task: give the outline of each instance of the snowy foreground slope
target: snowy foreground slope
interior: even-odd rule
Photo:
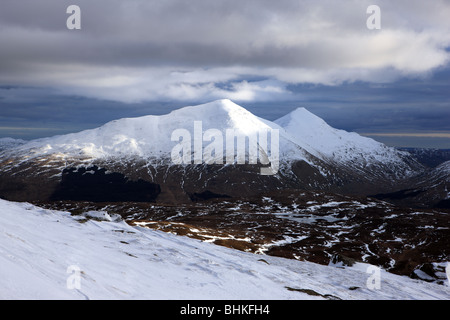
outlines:
[[[0,299],[251,299],[255,300],[320,299],[332,298],[349,299],[450,299],[450,287],[428,283],[388,273],[381,271],[381,287],[378,291],[369,289],[366,284],[371,274],[366,273],[368,264],[357,264],[351,268],[340,268],[242,252],[188,238],[139,227],[133,227],[120,220],[98,212],[75,217],[64,212],[41,209],[26,203],[16,203],[0,200]],[[79,288],[74,280],[80,274]],[[98,219],[85,219],[86,215]]]

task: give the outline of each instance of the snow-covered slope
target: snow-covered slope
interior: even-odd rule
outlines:
[[[364,137],[356,133],[333,128],[327,124],[324,120],[313,114],[304,108],[299,108],[274,122],[280,126],[293,136],[295,140],[311,153],[317,155],[321,155],[322,160],[331,160],[341,163],[358,163],[364,165],[380,163],[388,164],[393,163],[402,164],[407,154],[378,142],[370,138]]]
[[[436,169],[436,171],[441,172],[444,174],[449,175],[450,175],[450,161],[447,161],[439,165]]]
[[[31,152],[35,156],[40,156],[52,154],[63,154],[67,156],[77,156],[91,158],[124,157],[135,156],[146,158],[161,157],[169,157],[175,142],[171,141],[172,133],[177,129],[187,129],[194,136],[194,121],[202,121],[202,131],[210,129],[216,129],[223,133],[224,138],[227,129],[233,129],[238,134],[248,136],[255,133],[276,128],[280,129],[277,125],[256,116],[245,109],[229,100],[224,99],[201,105],[181,108],[165,115],[157,116],[146,116],[135,118],[126,118],[112,121],[98,128],[70,134],[31,141],[14,151]],[[286,146],[286,137],[282,136],[282,145]],[[301,153],[295,154],[302,158]]]
[[[26,141],[21,139],[17,139],[6,137],[8,138],[0,138],[0,151],[17,147],[26,143]]]
[[[196,106],[186,107],[174,111],[166,115],[156,116],[146,116],[135,118],[126,118],[110,122],[98,128],[71,134],[35,140],[16,148],[15,152],[27,153],[27,157],[54,154],[91,158],[125,157],[134,156],[142,157],[147,159],[164,157],[168,158],[175,143],[171,141],[171,136],[175,129],[187,129],[193,136],[194,130],[194,121],[201,121],[203,131],[210,129],[216,129],[222,132],[224,136],[227,129],[234,129],[236,133],[248,136],[264,130],[278,129],[280,133],[280,160],[286,162],[301,160],[314,164],[310,156],[315,157],[327,162],[339,163],[360,162],[363,166],[375,163],[383,163],[388,164],[394,162],[407,166],[402,157],[403,153],[370,139],[357,134],[335,129],[326,124],[323,120],[303,108],[298,109],[274,122],[267,121],[254,115],[242,107],[229,100],[225,99]]]
[[[358,264],[350,268],[341,268],[242,252],[188,238],[139,227],[133,227],[104,212],[91,212],[75,217],[64,212],[41,209],[26,203],[16,203],[0,200],[0,299],[312,299],[338,298],[343,299],[449,299],[450,287],[424,282],[380,271],[381,289],[368,289],[367,282],[372,273],[367,273],[368,264]],[[87,220],[88,216],[95,219]]]

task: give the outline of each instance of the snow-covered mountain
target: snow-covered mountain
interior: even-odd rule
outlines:
[[[346,163],[357,164],[361,166],[368,166],[379,163],[404,165],[404,160],[407,155],[370,138],[364,137],[356,133],[333,128],[327,124],[324,120],[313,114],[304,108],[298,108],[287,115],[275,121],[275,123],[281,126],[287,133],[292,135],[294,140],[309,152],[319,157],[323,160],[330,160],[339,163]]]
[[[23,151],[38,156],[53,154],[62,154],[66,156],[91,158],[124,157],[136,156],[148,159],[164,157],[168,157],[174,145],[171,141],[171,135],[176,129],[185,128],[190,132],[194,132],[194,121],[201,121],[203,131],[210,129],[216,129],[224,133],[229,129],[235,130],[237,134],[248,135],[262,131],[276,129],[280,130],[281,141],[280,152],[284,161],[301,160],[307,159],[306,153],[325,161],[332,160],[337,163],[360,162],[367,165],[375,163],[402,163],[406,154],[384,145],[372,139],[330,127],[325,121],[311,113],[304,108],[300,108],[273,122],[265,120],[254,115],[242,107],[226,99],[201,105],[182,108],[161,116],[147,116],[135,118],[126,118],[110,122],[101,127],[72,134],[36,140],[21,146],[17,151]]]
[[[101,127],[76,133],[35,140],[0,153],[0,195],[13,200],[32,200],[52,197],[57,188],[63,189],[56,198],[67,198],[67,189],[73,190],[71,183],[85,179],[85,171],[95,175],[101,169],[101,181],[110,184],[104,173],[116,172],[128,179],[135,181],[140,179],[153,184],[151,199],[168,202],[189,200],[193,194],[202,194],[206,192],[210,195],[239,196],[283,188],[301,188],[365,194],[386,191],[398,181],[414,175],[423,168],[405,153],[354,133],[350,133],[332,128],[320,118],[301,108],[274,122],[260,118],[229,100],[219,100],[207,104],[182,108],[165,115],[122,119],[110,122]],[[234,162],[224,164],[174,164],[171,157],[174,146],[179,142],[174,140],[172,134],[180,129],[190,134],[195,146],[196,123],[201,122],[201,133],[220,132],[224,140],[227,136],[227,129],[238,135],[249,136],[263,132],[279,131],[279,161],[275,176],[259,176],[263,164],[237,164],[237,155]],[[273,147],[268,138],[265,144],[258,141],[257,149],[245,148],[247,159],[255,151],[270,156]],[[42,179],[49,180],[48,188],[41,189]],[[214,140],[204,138],[203,147]],[[221,141],[224,151],[228,141]],[[11,184],[23,187],[10,188]],[[83,171],[77,171],[79,167],[84,167]],[[274,168],[274,160],[269,164]]]
[[[98,128],[77,133],[36,140],[22,146],[16,151],[31,152],[35,156],[40,156],[52,154],[64,154],[65,156],[93,158],[97,159],[111,157],[129,157],[136,156],[148,159],[164,157],[169,157],[174,144],[171,140],[172,133],[178,129],[185,129],[194,134],[194,121],[202,121],[202,130],[215,129],[225,133],[226,129],[233,129],[239,134],[245,135],[271,128],[271,123],[257,117],[229,100],[221,100],[201,105],[181,108],[165,115],[157,116],[146,116],[135,118],[126,118],[112,121]]]
[[[26,141],[21,139],[7,138],[0,138],[0,152],[4,150],[13,148],[17,147],[26,143]]]
[[[16,203],[0,200],[0,299],[153,299],[157,300],[200,299],[295,300],[304,299],[448,299],[450,292],[449,286],[415,280],[380,270],[378,280],[373,280],[376,268],[368,264],[358,263],[351,267],[325,266],[307,262],[242,252],[193,239],[137,226],[131,226],[118,218],[103,212],[87,212],[83,215],[73,216],[66,212],[44,209],[25,203]],[[379,288],[372,284],[379,280]],[[96,219],[85,219],[89,216]]]

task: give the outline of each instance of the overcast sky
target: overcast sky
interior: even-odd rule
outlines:
[[[424,146],[450,148],[450,0],[343,1],[203,0],[127,0],[0,0],[0,137],[34,138],[76,131],[96,127],[112,119],[150,114],[164,114],[176,108],[228,97],[258,115],[273,121],[299,106],[305,107],[335,127],[372,135],[375,139],[399,146]],[[67,30],[67,7],[73,3],[81,7],[81,30]],[[375,4],[381,8],[381,30],[367,29],[367,6]]]

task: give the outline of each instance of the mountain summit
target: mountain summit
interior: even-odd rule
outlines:
[[[367,166],[380,164],[381,163],[386,164],[390,163],[399,169],[403,166],[408,154],[387,146],[370,138],[364,137],[354,132],[349,132],[331,127],[322,119],[304,108],[299,108],[284,116],[274,122],[280,126],[289,134],[293,136],[296,142],[309,152],[327,161],[327,160],[346,164]]]
[[[359,161],[362,165],[393,162],[402,164],[404,153],[388,147],[369,138],[333,128],[324,121],[304,108],[299,108],[285,116],[273,122],[257,117],[242,107],[227,99],[223,99],[200,105],[181,108],[165,115],[157,116],[152,115],[135,118],[125,118],[112,121],[98,128],[71,134],[35,140],[21,146],[10,153],[21,152],[27,153],[27,157],[57,154],[66,157],[82,157],[96,159],[108,157],[126,157],[135,156],[145,158],[164,157],[169,154],[173,146],[171,142],[171,134],[177,129],[183,128],[191,132],[195,121],[202,121],[202,130],[215,129],[225,132],[228,128],[234,130],[238,133],[246,135],[263,130],[280,130],[281,148],[280,152],[284,157],[283,161],[307,160],[309,155],[328,161],[346,163]]]
[[[112,121],[98,128],[70,134],[35,140],[28,143],[13,151],[19,151],[36,156],[59,154],[66,157],[75,156],[96,159],[108,157],[126,157],[135,156],[146,158],[167,156],[172,149],[171,136],[176,129],[184,128],[193,132],[194,121],[201,121],[204,130],[211,129],[217,129],[223,131],[227,129],[233,129],[240,133],[245,134],[264,129],[271,129],[265,122],[242,107],[229,100],[224,99],[196,106],[190,106],[179,109],[165,115],[157,116],[152,115],[133,118],[125,118]]]
[[[200,105],[181,108],[165,115],[118,119],[98,128],[70,134],[34,140],[0,152],[0,196],[14,200],[72,199],[71,192],[76,193],[89,184],[101,189],[104,184],[110,185],[116,183],[120,185],[112,194],[123,194],[136,181],[155,193],[142,198],[146,200],[183,202],[204,197],[224,196],[229,197],[256,194],[263,191],[289,188],[363,194],[389,191],[396,184],[421,170],[421,166],[405,153],[354,133],[333,128],[320,118],[302,107],[273,122],[261,118],[229,100],[223,99]],[[207,139],[203,135],[202,146],[225,141],[218,141],[228,136],[226,130],[246,137],[247,159],[250,153],[250,136],[256,133],[277,131],[280,143],[271,145],[268,141],[275,142],[273,136],[264,143],[260,136],[256,146],[259,153],[269,156],[278,147],[280,167],[275,176],[259,176],[261,163],[193,163],[175,164],[171,159],[174,147],[179,142],[172,138],[177,129],[188,133],[192,139],[200,127],[200,135],[212,134]],[[116,180],[111,181],[115,174],[119,175]],[[133,185],[132,190],[141,187]],[[42,181],[47,182],[43,188]]]

